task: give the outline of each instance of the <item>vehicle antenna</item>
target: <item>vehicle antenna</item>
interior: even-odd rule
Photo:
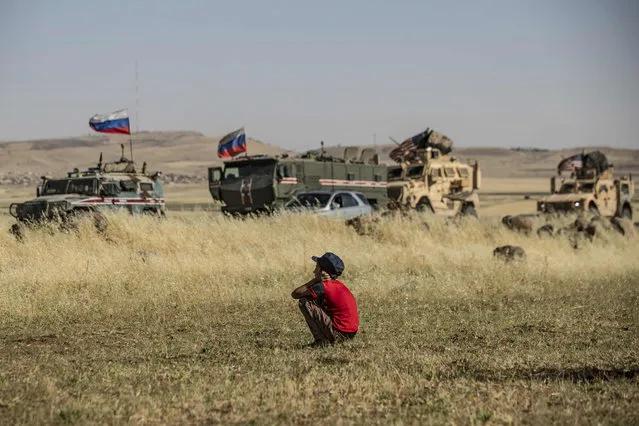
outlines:
[[[102,168],[103,154],[102,152],[101,152],[99,157],[98,168],[101,172]]]

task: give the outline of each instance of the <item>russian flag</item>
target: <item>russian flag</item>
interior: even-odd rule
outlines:
[[[120,134],[130,134],[130,124],[128,116],[128,109],[122,109],[109,114],[97,114],[90,118],[89,124],[92,129],[97,132]]]
[[[218,149],[218,154],[217,152],[219,158],[230,158],[242,153],[246,153],[247,151],[246,138],[244,128],[242,128],[224,136],[219,142]]]

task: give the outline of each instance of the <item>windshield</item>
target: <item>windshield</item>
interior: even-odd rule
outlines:
[[[401,179],[402,175],[402,169],[403,168],[399,167],[388,168],[388,180],[394,180]]]
[[[232,179],[243,178],[250,176],[274,176],[275,162],[258,162],[256,163],[250,163],[225,166],[224,173],[224,180]]]
[[[296,197],[296,202],[289,204],[292,206],[315,207],[324,208],[328,203],[330,198],[330,194],[312,193],[306,193],[300,194]]]
[[[69,181],[66,179],[62,180],[48,180],[46,183],[42,192],[43,195],[51,195],[62,194],[66,193],[66,189]]]
[[[561,189],[560,187],[559,193],[564,194],[580,192],[586,192],[584,193],[592,192],[594,188],[594,182],[583,183],[579,184],[575,182],[571,182],[562,184]]]
[[[414,177],[419,177],[423,174],[424,166],[416,166],[408,169],[407,173],[407,177],[416,178]]]
[[[62,179],[60,180],[50,180],[46,182],[42,195],[72,194],[96,195],[96,179]]]

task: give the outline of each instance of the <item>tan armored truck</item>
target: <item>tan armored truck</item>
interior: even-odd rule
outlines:
[[[599,151],[580,154],[563,160],[558,164],[558,175],[551,178],[551,195],[540,199],[537,203],[537,213],[557,213],[586,212],[607,217],[621,217],[632,219],[633,212],[631,203],[635,188],[631,176],[625,176],[615,180],[613,175],[614,169],[612,164],[608,164],[607,159],[604,154]],[[569,177],[561,176],[564,171],[570,171]]]
[[[443,216],[470,215],[477,217],[476,210],[479,206],[479,192],[481,176],[477,161],[472,165],[460,161],[449,155],[452,150],[452,141],[440,133],[427,129],[427,130],[405,141],[392,151],[389,156],[400,164],[388,168],[388,195],[390,208],[413,209]]]

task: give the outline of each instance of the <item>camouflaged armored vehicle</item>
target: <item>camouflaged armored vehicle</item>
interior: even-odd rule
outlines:
[[[537,213],[573,213],[586,212],[607,217],[620,217],[633,219],[632,199],[635,190],[631,175],[615,179],[613,175],[614,169],[613,165],[608,163],[606,156],[598,150],[590,153],[582,153],[563,160],[559,163],[557,175],[551,178],[551,194],[537,201]],[[570,171],[569,177],[563,177],[562,172]]]
[[[400,164],[388,168],[388,187],[389,207],[401,209],[413,209],[444,216],[469,215],[477,217],[476,210],[479,206],[480,170],[477,162],[473,165],[464,163],[449,155],[452,150],[452,141],[445,136],[432,130],[427,130],[403,142],[388,155]]]
[[[11,230],[20,237],[20,226],[37,224],[46,221],[56,220],[64,227],[84,215],[93,217],[96,221],[96,226],[103,227],[106,223],[100,219],[100,212],[111,210],[124,210],[133,214],[150,213],[162,216],[166,213],[160,171],[150,176],[146,172],[146,162],[139,171],[134,161],[126,159],[123,152],[119,161],[102,163],[102,153],[97,167],[82,171],[75,169],[62,178],[54,178],[42,177],[42,182],[38,187],[35,199],[22,203],[14,203],[10,205],[9,213],[19,221]]]
[[[342,158],[325,155],[323,149],[319,152],[309,152],[298,157],[291,157],[286,155],[273,157],[264,155],[244,156],[224,162],[224,167],[209,167],[209,189],[213,199],[224,202],[222,211],[233,214],[244,214],[269,211],[281,207],[297,193],[317,190],[338,191],[357,191],[363,194],[372,206],[385,207],[387,203],[387,166],[379,164],[378,157],[374,149],[365,149],[361,150],[357,147],[347,147]]]

